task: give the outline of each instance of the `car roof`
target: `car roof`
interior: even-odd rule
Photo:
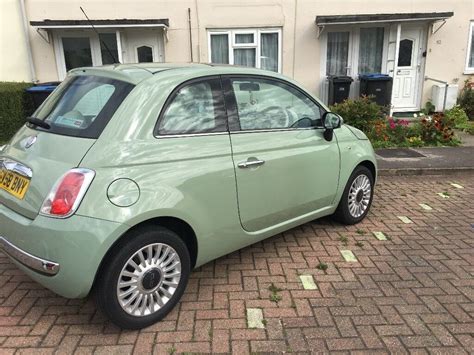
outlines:
[[[284,78],[280,74],[270,71],[248,67],[220,64],[190,63],[141,63],[139,64],[117,64],[94,67],[84,67],[74,69],[69,72],[70,75],[95,75],[104,76],[120,80],[129,82],[135,85],[159,73],[167,71],[173,71],[173,73],[191,75],[195,73],[196,77],[210,75],[237,74],[249,74],[270,76]]]

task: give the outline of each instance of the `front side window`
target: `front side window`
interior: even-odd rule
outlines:
[[[255,78],[231,79],[232,86],[236,101],[241,130],[263,130],[274,129],[305,128],[321,126],[321,111],[320,107],[304,94],[291,86],[280,81],[268,79]]]
[[[267,29],[263,30],[243,30],[209,31],[210,50],[209,57],[212,63],[219,64],[231,64],[259,68],[279,72],[280,70],[280,41],[281,31],[277,29],[274,30]]]
[[[471,22],[470,26],[469,35],[468,49],[467,53],[466,66],[466,72],[470,73],[474,73],[474,22]]]
[[[359,74],[382,73],[382,62],[384,42],[384,27],[375,27],[373,28],[361,28],[360,31],[359,58],[359,66],[358,70]]]
[[[87,75],[89,76],[69,76],[60,85],[35,112],[33,116],[39,119],[45,120],[51,127],[48,132],[77,137],[88,138],[98,138],[100,134],[124,99],[134,87],[132,84],[117,80],[103,77]]]
[[[158,122],[158,134],[163,135],[188,134],[219,132],[224,132],[227,128],[226,126],[225,113],[222,101],[222,92],[219,79],[211,79],[187,84],[178,89],[170,98]]]

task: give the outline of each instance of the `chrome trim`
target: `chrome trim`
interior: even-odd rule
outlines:
[[[292,128],[278,128],[272,129],[250,130],[233,130],[229,132],[232,134],[257,133],[278,132],[302,130],[323,130],[326,128],[317,126],[319,127],[314,127],[300,128],[296,127]],[[166,138],[164,139],[175,138],[191,137],[202,136],[226,135],[230,134],[226,130],[225,132],[216,132],[181,134],[154,135],[155,138],[159,139]]]
[[[281,128],[253,130],[248,130],[232,131],[229,133],[234,134],[257,133],[280,132],[291,131],[295,131],[316,130],[323,130],[326,128],[322,127],[308,127],[302,128],[294,127],[290,127],[288,128]]]
[[[263,165],[266,162],[262,160],[247,160],[247,161],[239,163],[238,162],[238,167],[241,168],[248,168],[250,167]]]
[[[17,247],[4,238],[0,236],[0,251],[2,251],[15,260],[35,271],[52,276],[57,274],[60,268],[59,264],[48,260],[37,257]]]
[[[0,168],[5,168],[5,169],[19,174],[30,179],[32,178],[32,169],[18,162],[11,159],[5,158],[0,158]]]
[[[193,137],[200,136],[208,136],[223,135],[227,135],[229,134],[228,130],[223,132],[214,132],[200,133],[180,134],[155,135],[154,137],[159,139],[166,138],[164,139],[175,138]]]

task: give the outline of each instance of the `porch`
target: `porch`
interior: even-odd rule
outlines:
[[[391,112],[418,112],[422,107],[422,96],[424,83],[426,60],[429,54],[428,43],[431,36],[441,30],[447,19],[453,16],[454,12],[437,12],[435,13],[407,13],[316,16],[316,22],[320,44],[320,96],[324,102],[328,103],[328,76],[349,76],[354,80],[351,86],[349,98],[355,98],[359,96],[359,75],[380,73],[390,75],[393,79],[391,102]]]
[[[115,63],[165,62],[165,44],[169,23],[169,19],[137,19],[77,20],[45,20],[41,21],[31,21],[30,25],[34,27],[44,40],[54,48],[58,76],[59,80],[63,80],[70,69],[85,66],[97,66]]]

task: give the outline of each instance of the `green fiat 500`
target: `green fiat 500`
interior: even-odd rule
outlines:
[[[295,82],[279,74],[256,69],[198,64],[192,65],[146,64],[74,69],[9,142],[0,149],[0,248],[30,277],[60,295],[70,298],[86,297],[93,289],[100,309],[119,327],[138,329],[162,319],[176,304],[184,292],[191,270],[225,254],[320,217],[331,215],[344,224],[356,224],[366,216],[371,204],[376,176],[376,162],[371,144],[363,132],[342,123],[341,119]]]

